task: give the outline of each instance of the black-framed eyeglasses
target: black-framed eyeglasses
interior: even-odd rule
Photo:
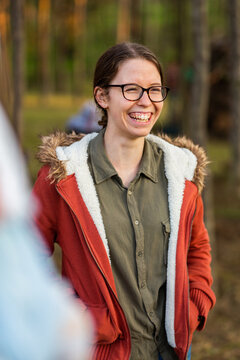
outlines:
[[[147,92],[149,99],[153,102],[161,102],[165,100],[170,89],[168,87],[159,85],[148,87],[150,88],[144,88],[139,85],[135,84],[124,84],[120,85],[114,84],[110,84],[105,87],[120,87],[122,90],[123,97],[127,100],[132,101],[136,101],[140,99],[145,91]]]

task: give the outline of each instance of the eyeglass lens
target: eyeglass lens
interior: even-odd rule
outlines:
[[[143,94],[143,90],[140,86],[133,84],[128,84],[123,87],[123,89],[124,97],[128,100],[134,101],[140,99],[140,98]],[[162,101],[166,98],[167,94],[167,90],[165,87],[159,86],[154,86],[149,88],[148,93],[150,100],[158,102]]]

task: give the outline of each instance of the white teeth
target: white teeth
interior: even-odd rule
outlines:
[[[148,121],[151,115],[152,114],[147,113],[149,114],[134,113],[133,112],[130,116],[136,120],[141,121]]]

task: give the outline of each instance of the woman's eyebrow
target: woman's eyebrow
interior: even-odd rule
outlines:
[[[157,83],[151,83],[151,86],[156,86],[154,85],[159,86],[163,85],[159,82]]]

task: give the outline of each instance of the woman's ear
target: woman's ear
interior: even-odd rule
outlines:
[[[100,106],[101,108],[106,109],[108,108],[108,97],[106,93],[106,90],[100,87],[95,87],[94,92],[94,96],[97,102]]]

